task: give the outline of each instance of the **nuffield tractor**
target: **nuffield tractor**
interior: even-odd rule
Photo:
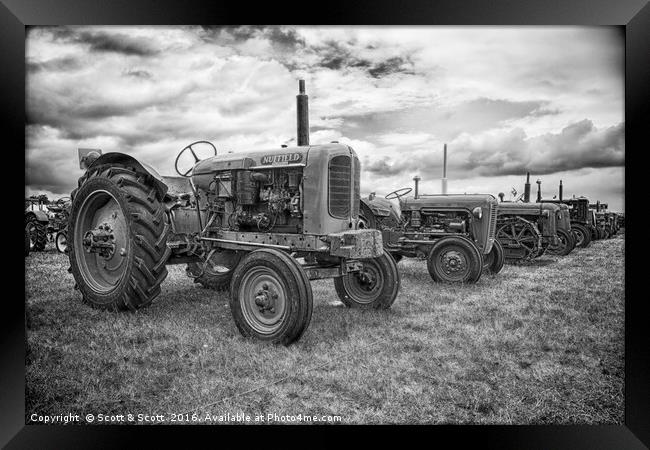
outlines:
[[[497,201],[492,195],[422,195],[418,193],[418,185],[419,177],[415,177],[415,195],[411,198],[405,198],[413,189],[405,188],[389,193],[385,198],[379,198],[372,194],[367,198],[361,200],[361,214],[362,226],[381,230],[384,247],[398,261],[403,257],[419,257],[426,258],[428,271],[433,280],[439,282],[456,282],[473,283],[479,280],[484,268],[493,273],[497,273],[502,269],[504,261],[503,249],[495,239],[496,213]],[[390,200],[398,199],[398,205],[393,204]]]
[[[510,261],[528,261],[541,256],[550,248],[557,249],[561,247],[563,252],[572,247],[572,242],[565,237],[564,244],[558,237],[558,229],[557,224],[562,216],[560,207],[549,203],[541,202],[540,182],[538,182],[538,203],[530,203],[530,190],[529,173],[527,176],[523,197],[523,202],[512,202],[503,200],[503,194],[499,194],[501,201],[498,206],[496,239],[503,245],[506,259]]]
[[[288,344],[300,338],[309,325],[312,313],[311,279],[333,278],[335,291],[347,307],[386,309],[395,301],[401,283],[394,259],[383,250],[381,232],[358,228],[360,201],[359,187],[360,163],[354,149],[342,144],[309,145],[307,101],[302,80],[298,97],[298,147],[221,154],[207,141],[194,142],[181,150],[176,159],[175,170],[181,176],[161,177],[154,169],[123,153],[106,153],[92,162],[74,190],[68,230],[68,252],[72,273],[85,301],[102,308],[136,310],[150,304],[159,293],[169,264],[188,264],[187,274],[197,282],[212,288],[230,290],[230,310],[241,334],[263,340]]]

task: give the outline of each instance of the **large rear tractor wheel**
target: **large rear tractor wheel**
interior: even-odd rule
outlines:
[[[233,272],[243,255],[233,251],[216,252],[206,263],[189,263],[186,269],[186,273],[189,277],[194,279],[194,282],[202,285],[207,288],[219,291],[228,290],[232,279]]]
[[[30,251],[41,251],[45,250],[48,241],[47,234],[47,227],[46,223],[41,222],[33,215],[28,215],[26,218],[25,225],[29,227],[30,245]]]
[[[573,234],[575,239],[576,247],[585,248],[590,244],[591,240],[591,233],[589,229],[584,226],[580,224],[571,224],[571,230]]]
[[[387,251],[380,256],[376,258],[369,258],[360,260],[363,266],[360,271],[352,272],[334,279],[335,289],[339,298],[347,307],[363,309],[387,309],[391,307],[395,300],[399,291],[400,283],[400,277],[395,260]]]
[[[61,253],[65,253],[67,248],[67,234],[66,230],[61,230],[56,233],[55,242],[56,249]]]
[[[427,259],[427,266],[429,273],[433,280],[437,282],[454,283],[474,283],[479,280],[483,270],[483,257],[480,251],[473,242],[468,239],[463,237],[449,236],[440,239],[436,242],[431,250]]]
[[[232,275],[230,306],[236,326],[243,336],[285,345],[289,345],[300,338],[310,323],[313,306],[313,299],[310,281],[302,268],[291,256],[274,249],[260,249],[247,254],[235,268]]]
[[[552,245],[548,247],[547,252],[550,254],[560,256],[566,256],[572,251],[575,246],[575,240],[572,233],[566,231],[558,228],[557,233],[558,241],[558,245]]]
[[[171,251],[166,245],[169,229],[161,196],[151,177],[120,166],[100,166],[85,175],[80,182],[80,187],[75,191],[67,231],[69,257],[73,276],[85,302],[97,307],[108,309],[129,309],[133,311],[149,305],[160,292],[160,286],[167,275],[166,263]]]
[[[499,241],[495,240],[492,247],[491,251],[484,257],[484,270],[491,274],[495,274],[499,273],[502,269],[504,265],[505,259],[505,255],[503,247]]]

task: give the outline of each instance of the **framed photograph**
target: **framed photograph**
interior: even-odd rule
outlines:
[[[329,6],[320,15],[268,5],[258,8],[201,2],[1,1],[2,119],[13,142],[6,148],[24,162],[24,308],[13,299],[4,337],[2,403],[6,408],[0,440],[8,448],[106,445],[119,448],[136,429],[159,434],[135,425],[185,426],[205,434],[239,425],[405,425],[459,442],[509,448],[643,448],[650,445],[647,332],[637,264],[632,262],[641,216],[633,195],[646,190],[636,184],[648,111],[650,5],[643,1],[546,3],[537,1],[379,3]]]

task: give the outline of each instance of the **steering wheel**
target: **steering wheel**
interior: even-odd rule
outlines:
[[[195,164],[201,160],[196,153],[192,147],[197,144],[207,144],[211,146],[214,151],[214,156],[216,156],[217,152],[216,148],[211,142],[207,141],[196,141],[186,146],[186,147],[181,150],[176,158],[175,163],[175,169],[178,174],[183,177],[189,177],[189,175],[192,171]],[[194,163],[190,169],[183,173],[179,170],[178,165],[179,159],[188,149],[194,159]]]
[[[386,195],[385,198],[390,200],[399,198],[406,195],[412,191],[412,188],[403,188],[392,192]]]

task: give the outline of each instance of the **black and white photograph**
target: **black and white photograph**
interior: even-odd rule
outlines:
[[[624,26],[546,25],[496,26],[34,25],[25,30],[25,425],[133,425],[400,424],[419,425],[623,425],[625,421],[625,192],[626,146],[625,77],[626,36]]]

